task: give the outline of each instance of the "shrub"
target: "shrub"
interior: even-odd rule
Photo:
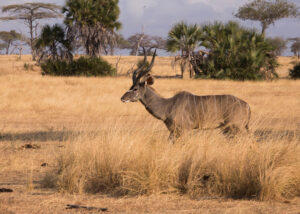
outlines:
[[[24,66],[23,66],[26,71],[30,71],[28,70],[34,71],[34,66],[31,64],[24,63]]]
[[[298,63],[293,67],[295,68],[288,70],[290,71],[289,74],[292,79],[299,79],[300,77],[300,63]]]
[[[139,68],[143,66],[144,64],[144,60],[139,60],[137,64],[138,69]],[[150,66],[150,63],[147,61],[146,60],[145,67],[146,68]]]
[[[115,75],[116,72],[114,68],[107,62],[101,58],[90,58],[80,57],[79,59],[69,62],[65,60],[52,60],[50,59],[41,64],[42,72],[43,75],[62,76],[111,76]]]
[[[264,36],[258,33],[254,30],[247,29],[240,26],[234,22],[230,22],[225,25],[220,23],[216,23],[212,25],[207,25],[203,27],[204,34],[201,45],[206,48],[209,52],[208,56],[202,60],[200,60],[198,64],[199,68],[202,72],[198,77],[203,78],[224,79],[245,80],[255,80],[275,78],[278,76],[275,71],[275,68],[278,64],[275,57],[272,53],[274,48],[264,37]]]

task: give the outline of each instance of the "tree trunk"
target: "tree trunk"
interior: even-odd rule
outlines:
[[[22,47],[20,47],[19,50],[19,59],[21,59],[22,55]]]
[[[88,33],[85,45],[86,47],[86,54],[91,57],[97,57],[97,53],[99,49],[94,47],[98,44],[96,44],[94,43],[95,39],[94,40],[95,36],[93,34],[92,29],[88,27],[87,26]]]
[[[34,20],[30,19],[27,21],[29,22],[30,34],[30,44],[32,56],[32,60],[35,61],[36,61],[36,55],[34,46],[34,42],[33,29],[33,21]]]
[[[180,65],[181,69],[181,77],[183,80],[184,73],[186,66],[186,60],[182,58],[181,61]]]
[[[193,70],[191,64],[191,56],[189,52],[188,57],[188,64],[190,76],[191,79],[193,76]]]
[[[265,36],[265,32],[267,28],[267,24],[263,23],[262,24],[262,30],[261,34],[264,36]]]
[[[136,52],[135,55],[136,57],[138,55],[138,51],[140,47],[140,45],[144,37],[144,34],[143,34],[138,41],[137,46]]]
[[[9,53],[9,44],[7,44],[6,49],[6,55],[10,54]]]

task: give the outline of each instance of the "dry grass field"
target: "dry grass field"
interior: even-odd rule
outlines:
[[[281,66],[277,69],[281,79],[274,81],[248,82],[157,78],[154,87],[163,97],[169,97],[182,90],[186,90],[198,95],[217,94],[232,94],[248,102],[253,110],[250,125],[251,134],[228,138],[221,134],[219,130],[192,131],[186,134],[173,145],[167,140],[169,132],[162,122],[152,117],[140,103],[123,104],[119,99],[131,84],[131,78],[126,76],[127,72],[137,61],[137,57],[121,57],[118,67],[118,77],[100,78],[66,77],[53,77],[41,76],[39,68],[35,66],[28,70],[24,70],[24,63],[33,64],[30,60],[30,56],[23,56],[22,60],[18,60],[17,56],[0,56],[0,213],[100,213],[99,209],[66,209],[66,204],[74,204],[99,208],[107,208],[109,213],[293,213],[300,214],[300,81],[287,80],[288,70],[296,59],[285,57],[279,59]],[[153,69],[153,74],[157,76],[174,76],[180,73],[179,66],[172,66],[172,57],[159,57]],[[115,65],[118,57],[105,57],[109,62]],[[1,188],[13,189],[11,193],[1,192]]]

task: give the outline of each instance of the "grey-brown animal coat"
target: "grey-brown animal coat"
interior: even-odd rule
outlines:
[[[151,63],[148,69],[144,70],[140,69],[136,70],[133,75],[133,84],[129,90],[122,96],[121,100],[124,102],[134,102],[139,101],[144,105],[148,112],[158,119],[162,120],[170,131],[170,138],[179,137],[184,130],[211,128],[222,128],[224,133],[236,134],[237,133],[244,130],[248,130],[248,127],[251,113],[249,105],[244,101],[232,95],[215,95],[199,96],[183,91],[170,98],[162,98],[151,86],[154,82],[153,77],[147,74],[151,69],[153,65],[155,57],[155,52]],[[142,77],[146,80],[141,81]],[[146,55],[144,60],[146,63]]]

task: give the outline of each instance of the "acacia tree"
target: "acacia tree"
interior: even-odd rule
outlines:
[[[284,18],[293,17],[297,17],[298,15],[298,9],[297,5],[291,2],[288,2],[288,0],[253,0],[252,2],[248,3],[241,7],[239,9],[235,16],[243,20],[248,20],[259,21],[261,25],[262,29],[262,34],[264,34],[266,30],[270,25],[275,23],[278,20]]]
[[[106,39],[104,43],[103,41],[103,47],[100,47],[99,51],[100,49],[99,56],[102,52],[103,53],[106,55],[111,54],[109,55],[114,55],[116,49],[126,49],[126,46],[128,46],[128,42],[127,41],[123,36],[121,33],[113,31],[114,32],[111,32],[106,35]]]
[[[171,52],[175,52],[180,51],[181,55],[181,72],[182,78],[186,66],[187,64],[189,65],[190,77],[194,76],[193,75],[192,67],[190,63],[192,54],[194,51],[198,46],[201,39],[202,33],[201,29],[198,25],[194,24],[189,25],[184,22],[180,22],[180,23],[175,24],[168,34],[167,45],[167,50]]]
[[[143,33],[136,33],[128,38],[126,43],[123,46],[123,48],[129,49],[131,50],[130,55],[139,55],[139,51],[140,47],[144,47],[148,51],[147,55],[153,55],[150,52],[152,48],[160,49],[165,50],[166,48],[166,40],[161,37],[157,36],[148,35]]]
[[[267,41],[273,46],[274,50],[274,52],[273,50],[274,55],[278,56],[282,55],[282,54],[287,47],[287,40],[286,40],[281,37],[275,37],[273,38],[267,38]]]
[[[62,16],[60,12],[61,8],[61,7],[54,4],[44,3],[39,2],[37,3],[33,3],[15,4],[9,5],[2,7],[2,11],[3,13],[7,13],[10,15],[5,17],[0,17],[0,20],[11,21],[18,20],[22,20],[26,24],[29,29],[30,38],[29,39],[28,43],[31,48],[31,49],[33,60],[35,60],[35,54],[36,56],[34,45],[36,38],[38,25],[37,20],[44,19],[57,18]]]
[[[294,55],[298,57],[299,60],[300,56],[300,37],[298,38],[292,38],[288,39],[288,40],[293,42],[291,46],[291,50],[294,54]]]
[[[10,47],[16,45],[15,42],[19,41],[23,41],[24,39],[23,35],[13,30],[9,32],[5,31],[1,31],[0,34],[0,40],[4,41],[3,42],[3,49],[7,50],[4,52],[7,54],[9,54]]]
[[[67,0],[66,5],[63,9],[63,12],[66,16],[65,23],[68,27],[68,33],[74,35],[74,42],[78,39],[82,46],[84,46],[87,55],[94,57],[102,52],[106,52],[109,46],[115,42],[115,38],[116,31],[121,27],[121,23],[117,21],[119,16],[120,12],[118,5],[118,0]]]

